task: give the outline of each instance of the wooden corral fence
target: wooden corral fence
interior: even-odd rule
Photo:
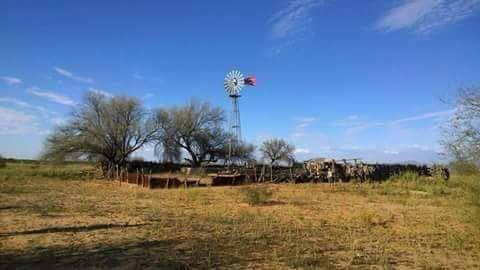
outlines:
[[[211,185],[214,186],[230,186],[243,184],[245,183],[246,175],[242,174],[235,173],[231,174],[210,174],[211,180]]]
[[[132,184],[143,187],[151,188],[152,184],[152,175],[150,171],[147,172],[147,173],[143,170],[137,170],[135,173],[129,172],[125,169],[118,169],[117,167],[115,174],[115,180],[119,181],[119,185],[126,184]]]
[[[176,188],[183,187],[200,186],[200,178],[191,177],[187,175],[183,180],[182,178],[177,176],[163,175],[158,175],[152,174],[151,170],[137,169],[136,172],[129,172],[124,168],[122,169],[116,169],[115,178],[114,180],[118,181],[120,185],[124,184],[135,185],[141,187],[152,189],[153,188]]]

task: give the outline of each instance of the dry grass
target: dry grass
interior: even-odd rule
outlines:
[[[271,185],[267,188],[271,194],[270,203],[255,205],[247,203],[244,187],[225,187],[166,190],[148,190],[96,180],[62,180],[41,175],[33,176],[26,172],[20,173],[21,177],[15,178],[11,173],[8,179],[2,178],[2,173],[12,168],[8,166],[0,172],[0,268],[17,266],[43,268],[53,265],[59,268],[75,268],[90,267],[107,268],[119,266],[132,269],[149,267],[172,269],[249,268],[275,269],[376,268],[396,269],[429,268],[474,269],[480,267],[480,236],[478,195],[474,195],[476,187],[474,176],[467,178],[455,177],[446,184],[418,179],[404,181],[399,179],[383,184],[340,184],[334,187],[320,184],[285,185]],[[20,171],[28,169],[16,167]]]

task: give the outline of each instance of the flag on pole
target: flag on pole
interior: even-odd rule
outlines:
[[[244,79],[244,84],[252,86],[255,86],[256,84],[256,77],[254,76],[250,76]]]

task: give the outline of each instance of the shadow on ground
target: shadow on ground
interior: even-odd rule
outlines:
[[[19,206],[1,206],[0,209],[0,211],[8,210],[12,210],[21,209],[23,208]]]
[[[57,248],[52,247],[44,248],[35,248],[29,251],[25,254],[12,254],[0,255],[0,269],[59,269],[102,268],[137,269],[143,269],[147,267],[166,269],[189,269],[189,265],[179,260],[174,260],[162,255],[168,254],[167,250],[173,249],[177,243],[172,241],[145,241],[142,242],[119,246],[97,246],[89,250]]]
[[[0,269],[207,269],[244,264],[241,258],[231,255],[225,256],[224,249],[208,239],[187,239],[182,241],[176,240],[142,240],[121,244],[113,245],[101,244],[88,249],[75,247],[59,247],[54,246],[33,248],[21,253],[12,252],[7,254],[0,254]],[[187,241],[189,248],[182,248]]]
[[[16,236],[23,235],[29,235],[36,234],[49,233],[76,232],[74,233],[83,232],[87,232],[97,230],[105,229],[122,228],[137,227],[149,225],[149,224],[146,223],[142,224],[97,224],[84,226],[62,227],[52,227],[40,229],[26,231],[10,232],[4,233],[0,233],[0,237]]]

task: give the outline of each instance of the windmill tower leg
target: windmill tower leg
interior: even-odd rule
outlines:
[[[231,95],[233,108],[232,114],[231,125],[231,131],[232,137],[230,138],[229,149],[229,157],[230,163],[232,160],[232,155],[234,155],[239,144],[242,140],[241,129],[240,115],[239,104],[239,99],[240,95]]]
[[[241,141],[242,140],[241,127],[240,117],[239,100],[240,95],[238,95],[233,98],[233,108],[234,118],[233,125],[235,142],[237,143]]]

